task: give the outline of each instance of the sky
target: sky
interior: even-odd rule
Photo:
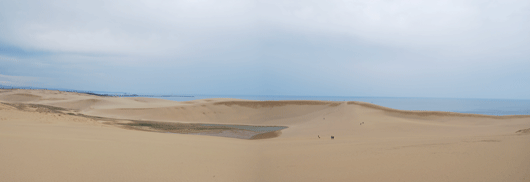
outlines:
[[[157,0],[71,1],[58,0],[38,1],[16,1],[0,0],[0,85],[21,87],[25,86],[82,90],[159,94],[271,95],[326,96],[471,98],[530,99],[530,0],[453,0],[438,1],[390,0],[353,1],[341,0],[192,0],[161,1]]]

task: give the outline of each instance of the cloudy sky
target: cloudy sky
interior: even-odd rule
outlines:
[[[256,0],[120,1],[53,1],[1,1],[0,2],[0,86],[26,86],[103,91],[117,91],[135,93],[285,95],[332,96],[438,97],[530,99],[530,0],[506,0],[498,1],[468,0],[443,1],[383,0],[360,1],[316,0],[291,1],[279,0]]]

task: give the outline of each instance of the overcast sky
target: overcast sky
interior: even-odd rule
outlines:
[[[482,0],[428,1],[392,1],[388,0],[354,1],[323,0],[315,1],[256,0],[122,1],[53,1],[16,1],[0,0],[0,85],[13,86],[27,86],[102,91],[117,91],[135,93],[194,94],[302,95],[317,96],[445,97],[456,98],[495,98],[530,99],[530,0],[486,1]]]

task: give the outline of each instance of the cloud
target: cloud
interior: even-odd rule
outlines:
[[[343,34],[358,38],[374,44],[378,44],[399,47],[406,49],[418,49],[423,51],[440,52],[444,54],[459,55],[501,54],[506,51],[521,54],[521,48],[529,48],[530,35],[525,32],[530,32],[530,2],[526,1],[385,1],[332,1],[309,1],[309,3],[298,1],[269,1],[271,6],[262,13],[271,24],[277,24],[297,32],[309,32],[327,34]]]
[[[162,54],[170,54],[187,51],[189,47],[197,47],[199,43],[213,39],[220,34],[238,34],[237,30],[253,24],[245,14],[252,10],[246,7],[250,4],[245,1],[110,1],[73,1],[69,2],[51,1],[2,2],[2,24],[7,25],[3,27],[1,40],[16,46],[32,49],[60,52],[67,52],[125,54],[145,54],[149,55]]]
[[[523,93],[530,90],[530,86],[519,83],[528,82],[529,74],[523,69],[528,67],[530,43],[530,1],[521,0],[489,1],[467,0],[440,0],[426,1],[404,0],[389,1],[333,0],[320,1],[314,0],[189,0],[167,1],[158,0],[72,1],[51,0],[47,1],[22,0],[18,1],[0,1],[0,56],[12,58],[21,63],[4,60],[0,68],[2,74],[51,78],[45,83],[64,88],[93,89],[115,91],[133,91],[147,85],[164,93],[180,90],[184,93],[225,93],[252,94],[394,96],[418,96],[471,97],[480,93],[480,97],[528,97]]]
[[[7,86],[19,87],[24,86],[40,86],[39,81],[41,80],[40,78],[23,76],[13,76],[0,74],[0,85]]]
[[[287,31],[293,34],[311,35],[315,34],[332,35],[340,34],[375,44],[424,50],[445,54],[458,52],[463,55],[500,54],[507,51],[513,54],[520,53],[522,48],[528,48],[530,25],[530,2],[526,1],[394,1],[341,1],[337,0],[321,1],[283,1],[275,0],[263,1],[259,0],[251,1],[239,0],[217,1],[212,0],[184,1],[55,1],[31,1],[3,2],[1,12],[3,28],[0,40],[18,46],[33,49],[60,52],[66,52],[156,55],[179,55],[211,49],[221,49],[228,44],[238,44],[242,47],[249,44],[259,44],[266,38],[271,38],[264,35],[272,31]]]

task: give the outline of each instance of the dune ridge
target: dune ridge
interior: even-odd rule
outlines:
[[[366,107],[380,110],[392,113],[407,115],[424,116],[422,117],[429,116],[448,116],[467,117],[471,117],[492,118],[499,119],[520,118],[530,118],[530,115],[505,115],[501,116],[487,115],[481,114],[459,113],[455,112],[439,111],[416,111],[400,110],[386,107],[369,103],[357,101],[350,101],[346,104],[353,105],[358,105]]]
[[[291,105],[328,105],[332,107],[334,107],[339,105],[341,104],[337,102],[323,101],[222,101],[220,102],[215,102],[214,106],[215,105],[222,105],[231,106],[235,105],[245,107],[255,108],[266,107],[270,108],[273,107],[277,107]]]

